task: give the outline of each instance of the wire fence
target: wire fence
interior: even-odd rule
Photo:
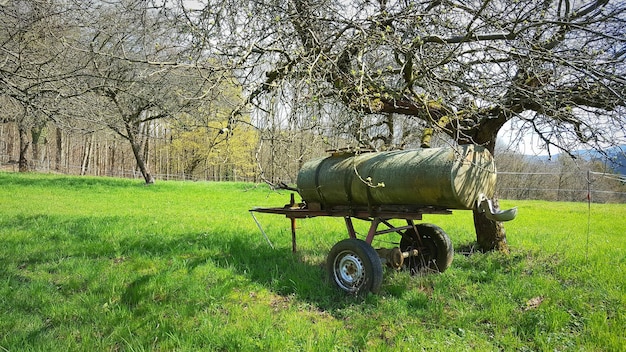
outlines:
[[[594,171],[572,170],[574,171],[551,172],[498,171],[497,195],[503,199],[562,201],[608,203],[626,203],[626,175]],[[189,175],[182,172],[157,172],[152,175],[157,180],[204,181],[263,182],[261,177],[254,172],[250,172],[246,174],[228,173],[218,173],[208,171]],[[50,167],[50,163],[42,163],[35,166],[31,165],[31,169],[40,172],[80,175],[117,177],[141,179],[142,175],[136,168],[116,168],[115,170],[99,171],[94,168],[85,169],[79,165],[69,165],[59,170]],[[0,170],[18,172],[18,163],[3,161],[0,157]],[[224,169],[230,169],[228,165],[224,165]]]
[[[555,201],[573,201],[577,202],[588,201],[600,203],[626,203],[626,176],[618,174],[600,172],[588,171],[546,172],[498,172],[498,193],[501,198],[508,199],[529,199]]]

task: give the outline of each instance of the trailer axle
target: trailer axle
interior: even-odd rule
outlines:
[[[376,251],[381,260],[382,264],[386,264],[388,266],[397,270],[401,269],[403,265],[406,258],[418,256],[419,252],[416,248],[408,251],[401,251],[400,247],[395,247],[390,249],[386,248],[382,248],[376,249]]]

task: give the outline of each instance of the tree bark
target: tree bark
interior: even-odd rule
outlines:
[[[55,170],[57,171],[61,171],[62,158],[63,154],[63,147],[62,132],[61,128],[57,127],[56,130],[56,144],[55,165]]]
[[[474,226],[477,238],[477,244],[482,251],[498,251],[509,254],[509,248],[506,239],[506,232],[502,223],[490,220],[486,217],[485,213],[479,211],[476,207],[473,211]],[[497,133],[502,124],[495,124],[482,129],[475,136],[475,141],[484,144],[491,154],[494,154]],[[498,196],[495,194],[492,200],[495,210],[499,210],[499,203]]]
[[[32,157],[35,170],[40,167],[44,159],[41,153],[40,145],[46,144],[46,138],[44,137],[45,123],[37,123],[31,128],[32,148]]]
[[[136,143],[135,141],[131,141],[131,145],[134,155],[136,159],[137,165],[141,173],[144,178],[146,184],[154,184],[155,180],[148,170],[147,166],[142,153],[141,146]]]
[[[136,160],[137,165],[147,185],[153,184],[156,182],[148,169],[144,156],[141,140],[139,140],[136,132],[139,128],[127,122],[126,127],[127,133],[127,137],[131,145],[132,150]]]
[[[91,155],[91,154],[93,147],[93,133],[85,138],[84,149],[83,159],[81,165],[81,175],[86,175],[87,171],[89,167],[89,162]]]
[[[115,172],[116,154],[116,144],[115,139],[110,147],[109,165],[108,174],[110,176],[116,176]]]
[[[19,172],[28,172],[29,170],[27,155],[27,151],[30,144],[28,139],[28,135],[27,128],[20,124],[18,126],[20,146],[19,151],[19,157],[18,166]]]
[[[506,239],[506,232],[502,223],[493,221],[487,218],[484,212],[480,212],[474,208],[473,213],[474,225],[477,238],[477,244],[482,251],[498,251],[509,254],[509,248]],[[496,195],[492,200],[495,208],[499,210],[499,203]]]

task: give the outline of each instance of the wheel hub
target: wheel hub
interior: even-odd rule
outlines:
[[[365,271],[363,263],[359,257],[352,253],[346,253],[337,257],[335,264],[335,275],[338,283],[344,290],[351,291],[355,290],[361,283],[365,275]]]

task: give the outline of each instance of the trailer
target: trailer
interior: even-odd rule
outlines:
[[[260,230],[265,234],[254,213],[282,214],[291,221],[292,251],[297,251],[296,220],[323,216],[343,218],[349,237],[336,243],[331,249],[327,257],[326,267],[331,284],[350,295],[368,292],[378,293],[382,282],[384,265],[396,269],[404,268],[414,273],[426,271],[443,272],[451,265],[454,252],[452,242],[444,230],[434,224],[416,223],[427,214],[451,214],[453,210],[478,210],[494,221],[509,221],[514,219],[517,213],[516,208],[503,211],[495,210],[490,199],[495,191],[496,170],[492,155],[482,146],[469,145],[465,146],[384,152],[369,152],[346,150],[332,151],[330,156],[305,163],[298,174],[296,190],[303,200],[297,203],[293,192],[288,203],[282,207],[268,208],[254,208],[250,211]],[[371,244],[376,236],[393,233],[400,235],[395,247],[374,249]],[[364,239],[359,239],[353,225],[353,219],[369,221],[369,229]],[[393,225],[392,220],[402,220],[402,225]]]

